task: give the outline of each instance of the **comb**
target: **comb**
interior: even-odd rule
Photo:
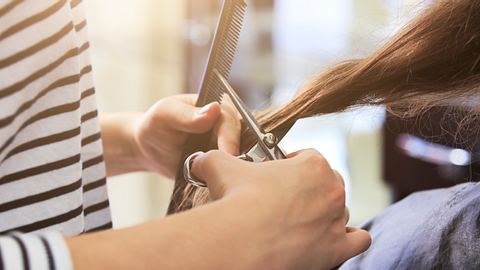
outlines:
[[[222,102],[223,92],[222,87],[219,87],[218,80],[214,70],[217,70],[223,77],[228,79],[235,54],[242,27],[247,5],[243,0],[224,0],[222,4],[220,17],[216,29],[213,41],[210,50],[207,64],[204,71],[201,81],[196,106],[200,107],[215,101]],[[211,132],[205,134],[197,135],[192,134],[188,136],[185,146],[184,151],[179,164],[176,176],[174,189],[168,212],[170,214],[191,208],[191,205],[182,205],[182,209],[179,209],[183,199],[183,192],[188,183],[183,176],[183,164],[185,160],[190,154],[200,151],[208,151],[211,140]]]

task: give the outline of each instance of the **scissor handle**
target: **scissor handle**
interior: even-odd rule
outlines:
[[[202,181],[197,179],[191,172],[191,167],[195,158],[201,154],[205,153],[203,152],[196,152],[187,157],[187,158],[184,163],[183,170],[184,179],[194,186],[202,188],[207,187],[206,183]]]
[[[200,155],[204,153],[204,152],[199,151],[194,153],[187,157],[184,163],[183,169],[183,173],[184,179],[192,185],[199,188],[203,188],[207,187],[207,185],[204,181],[200,180],[195,176],[193,174],[191,171],[191,167],[195,158]],[[254,159],[247,154],[244,154],[237,157],[239,159],[250,162],[254,162]]]
[[[238,158],[242,160],[250,162],[254,162],[254,159],[248,155],[247,154],[243,154],[237,157]]]

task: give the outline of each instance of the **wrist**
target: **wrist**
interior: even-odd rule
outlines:
[[[74,269],[143,269],[147,268],[170,269],[271,269],[271,252],[273,240],[282,236],[272,233],[271,228],[262,213],[257,211],[258,205],[249,197],[239,193],[191,210],[162,219],[124,229],[99,232],[66,239],[74,265]]]
[[[138,145],[135,135],[137,124],[142,114],[140,113],[114,113],[114,114],[101,115],[102,141],[103,139],[104,156],[107,169],[107,174],[110,176],[137,171],[142,171],[146,170],[144,159]]]
[[[125,137],[127,142],[128,148],[128,158],[136,169],[136,171],[150,171],[148,164],[148,160],[142,151],[139,142],[138,133],[140,122],[142,121],[142,117],[144,117],[144,113],[131,113],[128,119],[129,123],[125,127]]]

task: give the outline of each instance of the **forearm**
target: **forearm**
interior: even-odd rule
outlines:
[[[74,268],[78,270],[87,269],[199,269],[256,269],[255,266],[264,256],[263,246],[253,239],[252,235],[262,235],[259,228],[255,212],[243,212],[246,203],[250,203],[243,199],[235,198],[221,200],[193,210],[135,227],[120,230],[103,232],[71,238],[67,240],[73,258]]]
[[[133,137],[131,133],[135,124],[136,119],[141,116],[141,113],[114,113],[110,114],[104,114],[100,116],[102,138],[104,150],[104,157],[108,176],[112,176],[130,172],[145,170],[140,163],[138,150],[134,146]]]

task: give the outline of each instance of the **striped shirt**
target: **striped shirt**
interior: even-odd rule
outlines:
[[[68,251],[61,235],[76,235],[86,232],[111,228],[111,220],[106,188],[106,180],[92,74],[88,51],[89,47],[85,18],[80,0],[65,1],[49,0],[0,0],[0,269],[67,269],[71,267]]]

